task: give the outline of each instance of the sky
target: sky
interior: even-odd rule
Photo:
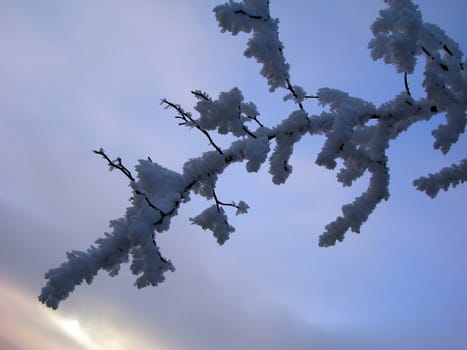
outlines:
[[[315,350],[418,349],[467,349],[467,275],[467,220],[465,215],[467,192],[465,184],[431,199],[413,188],[412,180],[465,157],[465,135],[446,157],[433,149],[431,131],[444,117],[413,127],[390,145],[391,198],[378,206],[359,234],[348,233],[344,241],[332,248],[318,248],[318,238],[327,223],[340,214],[340,208],[365,190],[367,177],[351,188],[342,188],[331,171],[319,168],[313,163],[324,139],[309,137],[300,142],[292,158],[294,172],[284,186],[273,185],[266,167],[257,174],[248,174],[242,164],[228,169],[219,182],[218,194],[224,201],[243,200],[250,206],[249,214],[230,219],[237,230],[221,248],[210,234],[190,224],[189,219],[211,204],[197,197],[182,207],[170,230],[159,236],[161,251],[177,268],[160,287],[137,290],[127,267],[114,279],[101,272],[91,286],[81,286],[54,312],[37,301],[46,271],[64,261],[66,251],[85,249],[108,230],[108,221],[122,215],[131,195],[125,177],[107,170],[107,165],[90,151],[102,147],[113,157],[120,156],[129,168],[147,156],[164,166],[179,172],[184,162],[210,149],[203,134],[178,126],[172,111],[163,110],[159,100],[166,98],[190,109],[195,102],[189,91],[199,88],[215,96],[236,86],[259,107],[261,121],[271,127],[290,114],[295,106],[282,100],[284,91],[271,92],[259,74],[260,66],[242,56],[248,36],[220,33],[211,9],[220,1],[101,0],[64,1],[0,0],[0,147],[2,154],[0,177],[0,346],[1,350],[52,349],[91,350],[158,349],[162,350],[203,349],[311,349]],[[271,0],[271,15],[280,18],[280,32],[293,81],[311,93],[322,87],[333,87],[380,105],[404,89],[402,75],[397,75],[394,68],[371,60],[367,46],[371,37],[370,26],[385,2],[369,0],[349,1]],[[425,21],[438,24],[466,50],[467,41],[464,22],[467,5],[466,1],[419,0]],[[421,97],[419,69],[409,80],[413,94]],[[306,107],[312,114],[321,112],[315,101],[307,101]],[[226,147],[231,140],[215,134],[215,141]]]

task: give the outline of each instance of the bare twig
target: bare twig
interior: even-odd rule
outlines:
[[[287,89],[291,92],[294,97],[295,100],[298,104],[300,109],[303,110],[303,105],[298,95],[295,90],[291,84],[289,79],[286,79],[287,87]],[[282,50],[280,50],[281,52],[282,55]]]
[[[263,127],[265,126],[259,121],[259,120],[256,115],[250,116],[252,115],[246,115],[246,117],[254,121],[259,125],[257,126]]]
[[[250,131],[246,125],[243,125],[242,128],[245,132],[247,134],[251,137],[255,139],[258,137],[251,131]]]
[[[93,150],[94,153],[99,155],[103,157],[108,163],[110,170],[114,168],[119,170],[120,171],[133,182],[135,181],[135,180],[131,173],[122,163],[121,158],[117,158],[117,159],[113,161],[108,157],[103,148],[98,149],[100,150]]]
[[[108,163],[111,168],[115,168],[121,171],[126,177],[130,179],[130,181],[134,183],[136,179],[132,175],[130,171],[122,164],[121,158],[118,158],[113,162],[108,155],[107,155],[102,147],[98,150],[93,150],[94,153],[99,155],[103,157]],[[134,192],[139,195],[143,197],[148,205],[150,207],[156,211],[160,214],[160,219],[154,224],[156,225],[162,222],[163,218],[172,214],[176,210],[171,210],[170,212],[166,213],[159,208],[155,205],[154,205],[146,194],[142,192],[137,189],[133,188]],[[152,163],[151,157],[148,157],[148,160]],[[154,243],[155,245],[154,236],[153,238]]]
[[[247,16],[252,19],[254,19],[263,20],[264,18],[262,16],[254,15],[249,14],[243,10],[237,10],[233,13],[237,14],[241,14]]]
[[[433,60],[436,58],[426,49],[426,48],[422,46],[422,48],[423,52]],[[447,71],[449,70],[447,65],[442,62],[438,61],[438,65],[445,71]],[[463,69],[462,62],[461,64],[461,68]],[[447,48],[445,45],[444,49],[446,50]],[[450,53],[449,49],[448,48],[447,52]]]
[[[161,103],[166,105],[166,106],[174,109],[180,114],[174,118],[181,119],[185,121],[179,125],[189,124],[192,125],[198,129],[200,131],[208,138],[210,145],[212,145],[219,154],[224,155],[224,154],[220,148],[214,142],[208,131],[200,127],[196,120],[193,119],[189,113],[184,111],[180,106],[165,99],[163,99]],[[199,95],[203,97],[205,96],[203,95]]]
[[[226,203],[219,200],[215,191],[215,188],[213,188],[213,197],[215,201],[218,213],[219,211],[220,213],[220,206],[228,206],[236,208],[237,210],[240,209],[239,206],[232,202],[233,203]]]
[[[453,56],[453,54],[451,50],[445,45],[444,44],[443,49],[451,56]]]
[[[432,59],[434,59],[434,58],[428,50],[423,46],[421,47],[423,52]]]
[[[409,97],[412,97],[409,87],[408,83],[407,74],[408,76],[407,72],[404,72],[404,81],[405,89]]]
[[[205,93],[201,91],[197,90],[192,90],[191,93],[195,96],[201,99],[207,100],[211,100],[211,98]]]

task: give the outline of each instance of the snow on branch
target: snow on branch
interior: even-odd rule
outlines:
[[[121,264],[130,262],[130,269],[137,277],[134,285],[140,288],[150,285],[154,286],[164,281],[166,272],[175,270],[173,264],[161,255],[156,240],[156,233],[169,230],[171,219],[177,215],[180,206],[191,199],[193,193],[213,202],[209,207],[190,220],[194,224],[211,232],[219,244],[224,244],[236,229],[229,223],[229,210],[236,210],[236,215],[248,212],[248,205],[240,200],[227,202],[220,200],[215,190],[219,177],[230,164],[245,162],[246,172],[257,172],[268,159],[273,184],[283,184],[294,170],[289,161],[295,146],[304,136],[325,135],[325,141],[315,161],[317,165],[333,170],[340,164],[337,179],[344,186],[350,186],[365,173],[369,174],[368,188],[352,202],[342,206],[342,214],[326,226],[324,232],[319,238],[319,245],[327,247],[342,241],[348,231],[360,232],[362,226],[381,201],[389,199],[389,172],[387,152],[391,142],[416,122],[428,120],[443,112],[447,123],[440,125],[432,132],[435,139],[434,147],[446,154],[466,130],[467,80],[463,55],[457,44],[435,25],[424,23],[419,8],[409,0],[386,0],[387,8],[382,10],[371,28],[374,36],[369,45],[373,59],[383,59],[385,63],[395,65],[397,73],[404,73],[400,94],[379,106],[336,89],[320,88],[315,95],[308,95],[302,87],[291,83],[288,64],[283,53],[283,44],[279,39],[278,20],[270,17],[269,0],[248,0],[238,2],[230,1],[213,9],[222,32],[228,31],[235,35],[241,32],[252,33],[245,52],[246,57],[254,57],[262,66],[261,73],[267,80],[271,92],[280,87],[288,91],[283,100],[293,100],[295,109],[274,127],[267,127],[257,118],[260,114],[253,102],[245,102],[242,92],[236,87],[213,99],[207,93],[197,90],[191,92],[197,101],[191,113],[175,103],[163,98],[162,105],[176,112],[181,125],[200,130],[214,149],[185,162],[181,173],[167,169],[149,159],[140,160],[135,169],[136,177],[123,164],[120,158],[113,160],[101,149],[94,152],[105,160],[111,170],[116,169],[129,179],[132,192],[131,203],[123,217],[110,222],[111,233],[106,233],[85,251],[73,251],[67,254],[67,261],[46,273],[47,284],[42,290],[38,300],[55,309],[83,280],[90,284],[99,270],[107,271],[111,277],[117,275]],[[414,181],[414,187],[434,198],[440,190],[456,186],[467,181],[467,158],[458,163]],[[413,99],[408,83],[408,75],[412,73],[420,57],[425,58],[423,87],[426,95],[419,99]],[[320,114],[310,115],[301,103],[308,98],[316,99],[324,109]],[[229,134],[235,139],[228,148],[222,149],[214,141],[212,133],[222,135]]]
[[[283,45],[278,36],[278,26],[279,20],[270,17],[269,10],[268,1],[261,0],[257,1],[250,0],[239,3],[231,1],[223,5],[215,6],[214,11],[222,32],[230,31],[232,35],[236,35],[240,32],[248,33],[252,32],[252,36],[248,42],[244,55],[249,58],[255,58],[258,63],[262,64],[261,75],[267,79],[271,92],[275,90],[279,87],[287,88],[289,77],[289,65],[286,61],[283,54]]]
[[[432,198],[436,197],[439,191],[442,189],[446,191],[451,187],[455,187],[460,184],[467,182],[467,159],[463,159],[457,164],[453,164],[440,170],[440,171],[434,174],[430,174],[425,177],[421,177],[413,182],[414,186],[420,191],[424,192]]]

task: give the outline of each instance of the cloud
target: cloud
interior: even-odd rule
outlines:
[[[0,308],[2,314],[1,323],[0,344],[4,350],[20,350],[24,349],[51,350],[67,349],[74,350],[103,350],[107,349],[118,350],[123,350],[131,348],[146,349],[159,349],[163,350],[170,349],[159,340],[148,334],[143,334],[134,329],[130,330],[125,322],[100,317],[97,322],[89,321],[90,318],[83,317],[84,321],[80,322],[76,315],[60,311],[51,311],[37,301],[36,297],[30,294],[17,285],[13,284],[7,280],[3,280],[0,286],[0,297],[2,301]]]
[[[48,321],[52,313],[41,305],[33,298],[7,282],[3,280],[0,286],[0,295],[2,302],[0,305],[2,314],[1,325],[2,335],[6,344],[16,344],[17,349],[27,349],[34,348],[40,350],[44,349],[56,350],[66,348],[72,350],[82,350],[82,348],[71,342],[62,334],[52,327]]]

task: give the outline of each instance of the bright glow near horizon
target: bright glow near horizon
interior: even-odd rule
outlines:
[[[86,333],[81,327],[79,321],[75,319],[67,320],[69,319],[57,319],[56,321],[59,325],[71,338],[75,340],[80,344],[86,347],[86,349],[95,349],[96,347]]]
[[[79,319],[88,320],[85,316],[79,315],[69,316],[60,311],[51,310],[40,304],[35,296],[27,294],[21,288],[10,281],[2,279],[0,285],[0,350],[16,349],[55,350],[110,350],[143,349],[168,349],[166,345],[161,345],[161,340],[129,330],[125,323],[129,320],[121,318],[119,323],[109,317],[103,316],[92,322],[92,327],[83,326]]]

